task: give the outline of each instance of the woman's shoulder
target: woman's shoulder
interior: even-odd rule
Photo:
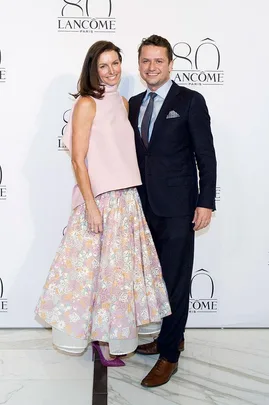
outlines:
[[[96,112],[96,104],[93,98],[89,96],[79,96],[79,97],[76,101],[74,108],[74,115],[77,116],[86,115],[90,116],[94,116]]]
[[[89,108],[91,109],[96,107],[96,104],[94,98],[90,96],[79,96],[76,102],[75,108],[83,109],[87,109]]]

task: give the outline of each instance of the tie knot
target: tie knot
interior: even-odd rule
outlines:
[[[150,92],[149,95],[151,99],[153,99],[158,95],[154,92]]]

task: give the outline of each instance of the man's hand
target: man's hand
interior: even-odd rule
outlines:
[[[208,226],[211,220],[212,214],[212,209],[197,207],[195,211],[194,216],[192,223],[196,224],[195,225],[193,229],[196,231],[200,230]]]

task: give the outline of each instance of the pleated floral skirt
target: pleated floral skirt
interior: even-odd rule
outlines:
[[[66,231],[51,267],[41,296],[36,308],[36,313],[52,327],[78,339],[96,340],[109,343],[110,353],[119,354],[130,352],[136,350],[139,327],[143,328],[143,333],[159,331],[161,319],[171,314],[167,293],[154,243],[143,213],[139,196],[136,187],[104,193],[95,199],[103,220],[103,232],[98,234],[91,232],[86,219],[85,204],[81,205],[72,211]]]

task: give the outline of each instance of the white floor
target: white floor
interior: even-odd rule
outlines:
[[[154,389],[143,389],[140,385],[140,381],[155,362],[157,357],[134,355],[126,361],[127,367],[108,369],[108,388],[109,392],[108,405],[170,405],[174,404],[187,405],[269,405],[269,330],[186,330],[186,349],[180,359],[179,371],[167,385]],[[93,366],[90,350],[81,357],[69,356],[57,352],[51,347],[50,330],[30,330],[0,330],[0,404],[17,405],[91,405]]]

